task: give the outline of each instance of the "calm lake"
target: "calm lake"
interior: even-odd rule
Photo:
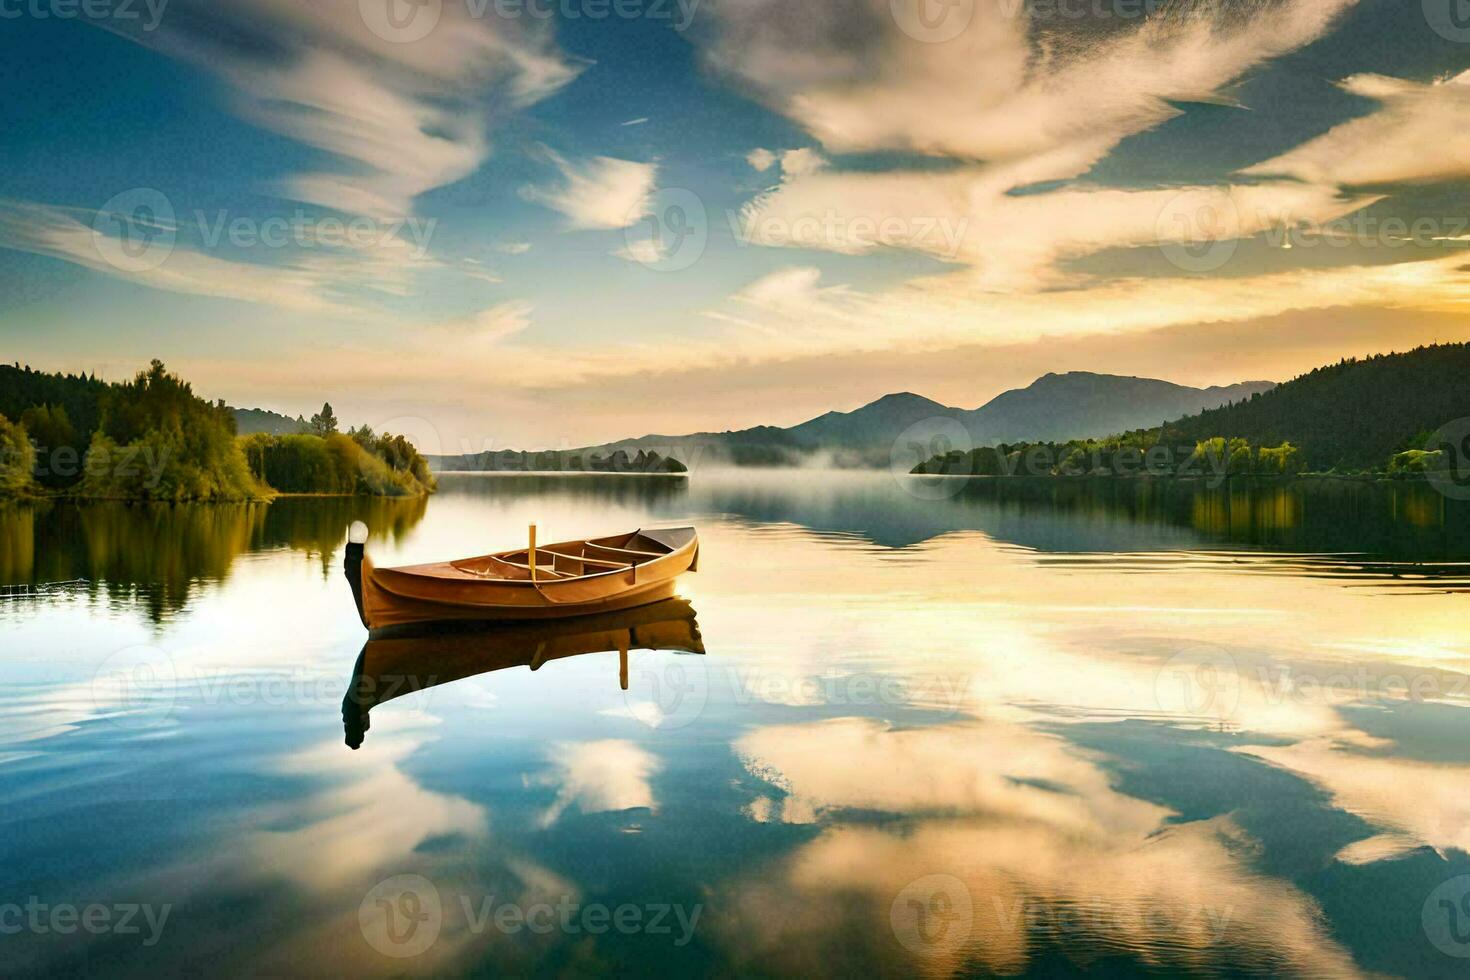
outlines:
[[[676,478],[448,476],[430,501],[289,499],[257,506],[0,508],[0,583],[51,586],[0,602],[0,948],[6,975],[48,972],[375,975],[431,974],[1004,975],[1466,976],[1470,958],[1470,507],[1420,485],[1199,486],[1096,481],[920,482],[879,473],[743,472]],[[681,580],[681,602],[589,633],[520,634],[368,649],[341,568],[346,525],[368,522],[378,565],[458,557],[518,546],[534,521],[544,542],[694,522],[703,539],[700,571]],[[370,705],[343,699],[366,679],[379,685]],[[619,684],[619,636],[630,647],[627,691]]]

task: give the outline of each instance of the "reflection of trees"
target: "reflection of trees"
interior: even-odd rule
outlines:
[[[377,534],[385,535],[395,542],[400,540],[424,518],[428,506],[428,497],[406,498],[352,497],[284,497],[269,505],[251,551],[285,547],[320,558],[324,571],[330,571],[336,549],[342,544],[345,528],[354,521],[362,521]]]
[[[1233,479],[1227,486],[1211,487],[1200,481],[1160,480],[1016,480],[975,480],[953,501],[952,505],[1041,518],[1070,517],[1094,523],[1124,519],[1130,524],[1193,529],[1209,541],[1305,552],[1363,552],[1410,560],[1433,560],[1470,554],[1470,506],[1450,501],[1425,484],[1327,480],[1276,482]]]
[[[328,567],[349,523],[361,519],[397,540],[424,518],[427,499],[329,498],[289,498],[270,504],[133,504],[102,502],[79,505],[48,502],[0,508],[0,583],[39,583],[87,580],[94,599],[104,593],[112,605],[144,607],[156,622],[182,609],[198,586],[225,581],[236,557],[243,553],[283,547],[321,556]]]

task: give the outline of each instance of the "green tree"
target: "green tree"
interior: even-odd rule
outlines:
[[[78,444],[79,440],[65,407],[61,405],[40,405],[27,408],[21,416],[21,422],[36,448],[36,480],[42,484],[53,489],[63,488],[77,482],[82,474],[83,447]]]
[[[1260,472],[1270,475],[1295,476],[1303,471],[1305,464],[1304,457],[1300,449],[1289,442],[1275,448],[1262,447],[1259,451],[1258,462]]]
[[[338,432],[339,423],[329,402],[325,403],[321,412],[312,416],[309,425],[311,432],[321,438],[325,438]]]
[[[10,422],[4,416],[0,416],[0,497],[23,495],[31,490],[35,455],[33,446],[24,427]]]
[[[1426,473],[1447,468],[1447,456],[1443,451],[1409,450],[1394,455],[1388,467],[1388,472],[1393,475],[1421,473]]]
[[[191,386],[171,373],[157,359],[130,382],[116,386],[102,397],[102,421],[88,448],[80,490],[84,496],[136,500],[234,500],[258,498],[270,492],[254,478],[235,435],[234,415],[227,409],[194,396]]]

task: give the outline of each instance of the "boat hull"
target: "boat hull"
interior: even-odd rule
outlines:
[[[535,554],[540,578],[534,581],[525,562],[513,563],[526,552],[506,552],[481,558],[403,568],[376,568],[363,556],[356,589],[362,621],[372,632],[407,625],[440,622],[514,622],[572,618],[630,609],[673,597],[678,576],[697,569],[699,543],[693,528],[641,531],[613,538],[548,545]],[[525,570],[525,579],[491,577],[484,569],[504,568]],[[620,567],[606,557],[625,552],[630,564]],[[604,543],[611,541],[638,546],[641,551]],[[542,557],[551,559],[551,564],[540,565]]]

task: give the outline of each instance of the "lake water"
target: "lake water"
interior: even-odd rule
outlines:
[[[429,502],[284,500],[268,506],[143,508],[49,506],[0,510],[0,582],[55,586],[0,602],[0,950],[4,973],[481,974],[1037,975],[1467,976],[1470,965],[1470,507],[1421,486],[1208,487],[1114,482],[913,482],[884,474],[708,472],[690,478],[449,477]],[[598,633],[455,638],[453,645],[368,649],[340,569],[345,526],[365,519],[379,565],[457,557],[517,546],[534,521],[544,542],[692,521],[702,533],[701,569],[680,582],[685,601]],[[344,713],[357,668],[411,679]],[[631,637],[626,692],[619,683],[618,635]]]

